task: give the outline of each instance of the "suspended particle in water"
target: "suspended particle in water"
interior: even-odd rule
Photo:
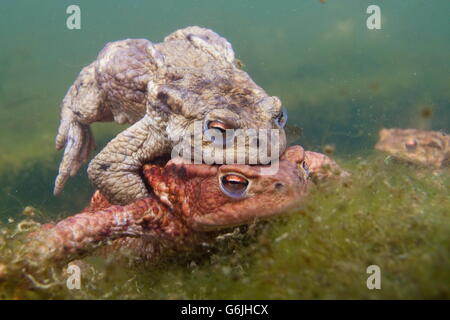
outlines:
[[[368,86],[369,90],[371,90],[373,92],[377,92],[379,91],[381,87],[379,83],[377,82],[371,82]]]
[[[335,151],[335,147],[334,145],[330,145],[328,144],[323,147],[323,152],[326,154],[330,155],[334,153]]]
[[[425,106],[421,109],[420,113],[422,118],[427,119],[431,118],[433,114],[433,110],[431,106]]]
[[[339,95],[343,96],[347,96],[350,95],[351,92],[349,88],[347,87],[342,87],[338,89],[338,91]]]
[[[34,217],[36,215],[36,211],[37,211],[34,207],[30,206],[26,206],[23,211],[22,213],[26,216],[29,217]]]
[[[289,145],[298,144],[299,140],[303,135],[303,128],[297,126],[291,125],[286,125],[285,128],[285,130],[288,142]]]

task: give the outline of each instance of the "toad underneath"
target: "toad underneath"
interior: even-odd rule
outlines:
[[[324,155],[307,151],[299,146],[288,147],[280,159],[278,172],[271,175],[261,175],[262,166],[188,164],[173,159],[163,166],[153,164],[143,166],[144,175],[153,193],[147,197],[133,202],[125,206],[112,205],[97,191],[92,198],[91,203],[83,212],[67,218],[55,224],[47,224],[31,240],[25,247],[28,264],[46,267],[45,261],[65,263],[89,254],[98,247],[110,244],[114,251],[128,249],[147,260],[151,259],[166,246],[177,248],[189,245],[216,230],[222,230],[286,212],[303,200],[311,180],[308,178],[319,172],[321,164],[332,167],[334,171],[340,169],[336,163]],[[326,177],[322,172],[319,177]]]
[[[213,133],[223,134],[240,129],[265,129],[278,131],[277,136],[268,138],[271,146],[278,146],[268,150],[269,160],[277,160],[286,147],[286,138],[283,128],[287,119],[280,100],[270,96],[250,78],[248,74],[240,69],[230,43],[211,30],[198,27],[188,27],[170,34],[160,43],[153,43],[144,39],[130,39],[108,43],[99,54],[96,60],[82,70],[63,100],[61,107],[61,121],[56,139],[56,149],[65,148],[54,190],[55,195],[60,193],[68,178],[76,174],[82,163],[88,160],[89,154],[95,148],[90,124],[96,122],[114,121],[121,124],[134,124],[112,140],[89,164],[88,174],[95,187],[112,203],[123,205],[150,195],[139,173],[144,163],[151,163],[154,159],[169,154],[186,137],[195,135],[194,127],[199,124],[201,128],[200,137],[194,136],[203,151],[211,153],[220,148],[225,150],[223,162],[215,163],[231,163],[226,159],[234,159],[240,155],[247,159],[249,154],[260,149],[259,144],[248,138],[241,144],[227,143],[226,139],[219,139]],[[230,151],[233,157],[225,158]]]

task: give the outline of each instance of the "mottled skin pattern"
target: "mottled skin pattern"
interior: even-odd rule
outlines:
[[[341,179],[346,178],[350,176],[350,174],[344,170],[340,168],[338,164],[333,160],[327,156],[323,154],[311,151],[305,151],[305,163],[307,163],[311,178],[315,181],[319,182],[330,179]]]
[[[420,165],[437,168],[441,168],[450,164],[450,136],[442,132],[430,131],[426,131],[414,129],[401,129],[396,128],[392,129],[382,129],[379,133],[379,140],[375,146],[377,150],[384,152],[398,159]]]
[[[91,204],[83,212],[65,219],[54,225],[45,225],[42,231],[32,237],[32,241],[29,247],[29,261],[35,261],[38,265],[45,261],[56,261],[65,262],[78,258],[107,243],[117,248],[129,247],[138,250],[140,255],[151,257],[159,245],[168,241],[177,245],[194,238],[198,234],[244,224],[284,212],[298,203],[306,192],[308,181],[307,167],[303,147],[294,146],[287,149],[280,159],[278,172],[273,175],[260,175],[261,166],[235,165],[227,165],[185,164],[181,161],[171,160],[164,167],[156,165],[145,165],[143,169],[145,178],[153,191],[152,195],[124,206],[112,205],[97,191],[92,198]]]
[[[217,128],[217,121],[224,129],[277,129],[280,134],[277,142],[280,152],[269,152],[271,160],[277,160],[286,147],[286,139],[284,131],[285,116],[279,98],[268,96],[263,89],[256,85],[246,72],[240,70],[229,42],[210,30],[198,27],[189,27],[172,33],[161,42],[156,44],[144,39],[130,39],[108,43],[94,62],[84,68],[68,91],[61,105],[61,121],[56,140],[57,149],[65,148],[54,190],[55,195],[60,193],[69,176],[73,176],[95,147],[90,125],[94,122],[113,121],[123,124],[128,123],[133,125],[118,135],[91,161],[88,170],[89,177],[95,186],[114,204],[126,204],[149,195],[139,174],[143,164],[148,163],[160,156],[170,154],[174,146],[191,133],[195,122],[200,122],[203,127]],[[247,155],[258,147],[247,141],[245,147],[229,147],[228,152]],[[200,139],[202,148],[208,150],[218,148],[203,134]]]

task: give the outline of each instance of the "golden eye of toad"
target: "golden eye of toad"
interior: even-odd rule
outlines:
[[[248,186],[249,183],[247,179],[241,176],[233,174],[228,174],[230,175],[226,175],[221,178],[221,183],[224,190],[228,193],[237,196],[243,194],[246,190]]]
[[[229,129],[226,125],[226,124],[220,121],[210,121],[208,124],[208,129],[216,129],[222,131],[220,132],[224,132],[228,129]]]

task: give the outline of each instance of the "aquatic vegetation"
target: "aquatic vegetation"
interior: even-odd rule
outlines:
[[[428,169],[420,169],[377,156],[344,163],[344,167],[353,172],[351,181],[344,183],[332,182],[315,188],[302,207],[283,217],[234,230],[191,251],[170,255],[158,264],[130,266],[131,258],[120,264],[110,258],[93,257],[85,259],[81,290],[67,290],[63,276],[55,275],[61,282],[49,288],[38,288],[26,277],[0,280],[0,291],[3,298],[121,298],[158,299],[189,298],[194,299],[249,298],[295,299],[312,298],[370,298],[450,298],[450,200],[446,191],[450,183],[449,169],[433,174]],[[380,266],[382,275],[381,290],[368,290],[366,286],[367,277],[366,268],[374,264]],[[8,262],[3,259],[7,250],[21,245],[3,234],[0,241],[0,265],[8,269]],[[46,280],[38,279],[43,285]]]

